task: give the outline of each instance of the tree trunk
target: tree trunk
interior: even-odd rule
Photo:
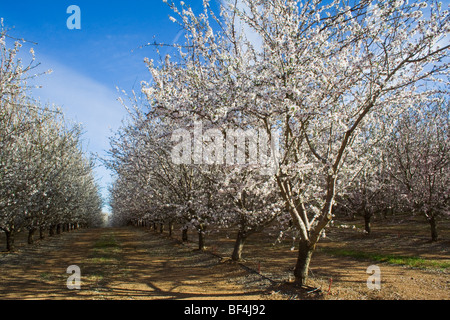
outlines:
[[[162,234],[164,231],[164,224],[162,223],[160,223],[160,233]]]
[[[184,242],[188,242],[188,228],[186,227],[182,229],[182,241]]]
[[[300,240],[299,245],[299,253],[297,262],[296,267],[294,271],[295,281],[298,285],[304,286],[307,284],[309,267],[312,255],[315,247],[310,245],[309,241]]]
[[[367,234],[371,234],[371,214],[369,213],[365,213],[364,215],[365,229],[364,229],[366,233]]]
[[[45,235],[44,231],[45,231],[44,227],[39,227],[39,237],[42,241],[45,237]]]
[[[37,228],[32,228],[34,229],[29,229],[28,236],[28,244],[30,244],[30,245],[34,243],[34,236],[36,229]]]
[[[198,233],[198,241],[199,239],[198,245],[198,249],[201,251],[205,251],[206,247],[205,246],[205,236],[203,230],[199,230]]]
[[[61,224],[58,224],[56,228],[56,234],[59,234],[57,235],[61,234]]]
[[[49,234],[50,238],[52,236],[54,236],[55,232],[55,226],[53,225],[49,227]]]
[[[8,252],[12,252],[15,250],[14,239],[15,234],[14,230],[10,231],[5,231],[6,239],[6,249]]]
[[[431,234],[431,241],[433,242],[438,241],[438,234],[437,229],[436,220],[434,216],[430,216],[428,219],[429,224],[430,222]]]
[[[389,208],[386,208],[382,210],[383,219],[386,220],[387,220],[389,211]]]
[[[348,215],[353,222],[355,219],[355,215],[354,211],[352,211],[348,213]]]
[[[245,243],[248,235],[241,231],[239,231],[238,234],[234,247],[234,249],[232,255],[232,260],[235,261],[240,261],[242,258],[242,254],[244,246]]]
[[[169,236],[171,237],[173,232],[174,226],[172,221],[170,221],[169,224]]]

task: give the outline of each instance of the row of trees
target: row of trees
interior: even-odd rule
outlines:
[[[14,251],[14,237],[17,232],[29,231],[28,242],[33,244],[35,231],[39,230],[42,239],[46,230],[52,235],[73,228],[97,225],[103,221],[101,213],[102,203],[93,173],[93,162],[85,156],[81,144],[81,126],[67,123],[59,108],[42,105],[31,98],[27,81],[32,77],[31,72],[38,66],[35,62],[33,49],[30,65],[24,66],[17,56],[24,42],[9,37],[2,25],[0,36],[1,67],[0,72],[0,229],[5,232],[7,251]],[[15,42],[11,48],[7,46],[8,41]]]
[[[411,213],[415,215],[423,215],[430,225],[431,241],[438,241],[437,218],[448,217],[450,202],[449,184],[450,180],[450,103],[447,96],[439,95],[434,100],[406,112],[399,117],[391,133],[377,149],[377,156],[369,165],[377,169],[369,171],[365,166],[349,185],[346,192],[338,198],[335,212],[350,215],[360,215],[364,217],[366,233],[371,234],[371,218],[378,212],[382,217],[390,213]]]
[[[198,230],[200,249],[204,244],[203,237],[207,229],[235,226],[239,228],[234,258],[238,259],[246,237],[276,220],[285,228],[295,228],[299,235],[298,261],[294,272],[298,284],[306,284],[311,257],[317,243],[337,208],[343,210],[374,211],[377,196],[386,202],[382,208],[401,204],[405,210],[424,213],[432,224],[438,214],[449,213],[448,174],[449,119],[448,110],[448,43],[446,35],[450,27],[448,11],[438,1],[310,1],[288,0],[258,1],[224,1],[219,17],[205,0],[202,13],[196,15],[187,4],[170,4],[175,16],[170,18],[185,31],[185,43],[174,46],[174,58],[168,55],[159,62],[146,61],[153,80],[142,85],[142,96],[132,96],[129,120],[112,140],[111,157],[106,163],[117,173],[117,179],[110,192],[115,222],[131,221],[178,222]],[[232,145],[232,157],[222,152]],[[248,161],[239,162],[239,154]],[[239,138],[229,143],[230,136]]]

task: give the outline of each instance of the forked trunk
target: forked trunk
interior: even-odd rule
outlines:
[[[240,261],[242,258],[242,254],[246,239],[247,239],[247,235],[241,231],[239,231],[238,234],[234,247],[234,249],[232,255],[232,260],[235,261]]]
[[[296,267],[294,271],[295,281],[298,285],[306,286],[308,278],[309,267],[312,255],[315,247],[310,245],[309,241],[300,240],[299,245],[299,252]]]

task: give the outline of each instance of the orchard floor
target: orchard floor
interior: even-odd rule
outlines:
[[[231,254],[234,234],[230,231],[210,234],[207,239],[208,248],[206,252],[195,251],[196,240],[190,233],[190,242],[183,244],[179,241],[179,231],[170,238],[168,234],[142,228],[114,228],[79,230],[48,238],[30,246],[20,246],[17,252],[12,254],[0,253],[0,299],[47,299],[141,300],[162,299],[229,300],[330,299],[358,300],[363,299],[423,299],[450,300],[450,268],[415,268],[336,255],[333,250],[342,248],[407,256],[413,255],[442,262],[450,262],[450,238],[447,224],[441,232],[441,240],[436,243],[427,242],[425,225],[399,221],[375,225],[372,236],[364,236],[357,225],[350,223],[332,227],[327,230],[327,237],[320,242],[311,262],[310,290],[299,290],[288,284],[296,258],[296,249],[291,251],[290,241],[286,240],[276,243],[277,234],[268,230],[263,234],[253,235],[248,241],[244,250],[245,262],[234,263],[225,258]],[[375,264],[381,268],[381,290],[368,290],[366,268]],[[66,271],[71,264],[81,268],[81,290],[69,290],[66,282],[69,276]],[[315,288],[321,289],[311,293]]]

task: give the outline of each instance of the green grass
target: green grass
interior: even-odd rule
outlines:
[[[108,264],[117,263],[118,259],[110,257],[106,257],[102,256],[103,257],[96,257],[90,258],[87,260],[89,263],[98,264]]]
[[[44,272],[46,273],[41,273],[40,276],[41,279],[44,280],[49,280],[51,276],[51,275],[52,274],[48,273]]]
[[[85,273],[84,277],[94,291],[105,286],[108,280],[108,275],[111,271],[111,269],[116,267],[120,264],[121,260],[120,254],[122,250],[113,233],[107,233],[102,235],[95,243],[90,252],[89,256],[85,259],[86,265]]]
[[[95,243],[93,248],[91,251],[91,256],[86,260],[90,263],[97,264],[106,264],[117,263],[119,257],[118,255],[121,251],[121,249],[115,238],[113,234],[105,234]]]
[[[103,249],[114,248],[118,248],[118,244],[115,238],[112,234],[107,234],[109,235],[105,235],[95,243],[94,248],[97,249]]]
[[[92,273],[86,276],[86,279],[90,281],[96,282],[100,282],[104,280],[105,276],[103,272],[99,271]]]
[[[396,255],[388,254],[365,252],[358,251],[346,249],[321,249],[322,252],[336,256],[341,256],[364,260],[369,260],[382,263],[386,263],[411,267],[418,268],[429,268],[446,270],[446,269],[450,268],[450,261],[442,261],[438,260],[426,259],[420,257],[410,256],[409,257]]]

